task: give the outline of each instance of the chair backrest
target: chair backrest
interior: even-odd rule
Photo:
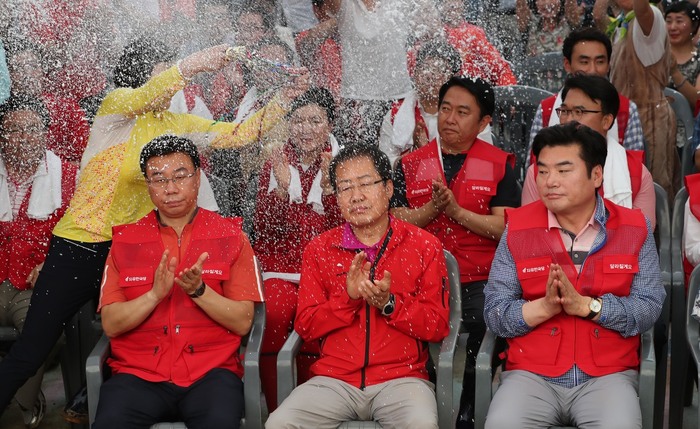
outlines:
[[[527,58],[518,69],[518,79],[521,84],[543,89],[555,93],[562,87],[566,78],[566,74],[563,64],[563,56],[562,52],[549,52],[544,54]]]
[[[524,181],[525,175],[529,162],[528,148],[530,132],[535,115],[539,105],[542,100],[554,94],[538,88],[518,85],[511,86],[500,86],[494,88],[496,106],[492,121],[492,132],[495,137],[494,145],[515,155],[516,161],[515,171],[517,180],[521,185]]]
[[[683,147],[682,158],[681,156],[682,175],[692,174],[695,170],[693,156],[694,127],[695,121],[691,108],[686,98],[679,92],[671,88],[665,87],[664,93],[675,113],[677,122],[677,142],[677,146]]]
[[[672,273],[672,282],[674,286],[679,285],[684,286],[683,251],[682,242],[684,231],[684,223],[685,205],[688,198],[688,193],[686,188],[682,187],[675,196],[673,206],[671,228],[671,240],[670,244]]]

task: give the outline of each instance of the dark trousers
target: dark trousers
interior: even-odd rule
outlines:
[[[117,374],[106,381],[101,388],[100,397],[93,429],[137,429],[141,428],[146,429],[157,422],[183,421],[189,429],[231,428],[235,429],[239,427],[244,408],[243,384],[240,378],[227,369],[214,369],[189,387],[181,387],[168,382],[150,382],[129,374]]]
[[[65,325],[78,310],[87,302],[98,297],[100,281],[111,242],[95,243],[76,242],[53,236],[47,257],[34,289],[23,330],[0,365],[0,414],[4,411],[18,390],[30,377],[34,375],[44,362],[62,333]]]
[[[471,419],[473,415],[475,396],[475,366],[476,360],[486,329],[483,313],[484,309],[484,296],[483,289],[486,283],[486,280],[469,283],[463,283],[461,292],[462,312],[462,329],[470,334],[467,341],[466,360],[463,382],[463,388],[460,403],[460,414],[465,418]]]

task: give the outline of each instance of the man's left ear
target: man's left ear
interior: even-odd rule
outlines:
[[[602,186],[603,180],[603,166],[599,165],[597,165],[592,168],[591,176],[594,181],[595,187],[597,188],[601,186]]]
[[[615,119],[612,114],[607,114],[603,116],[603,127],[607,132],[613,126]]]
[[[484,131],[484,130],[491,122],[492,118],[490,115],[486,115],[480,119],[479,126],[479,131],[480,133]]]

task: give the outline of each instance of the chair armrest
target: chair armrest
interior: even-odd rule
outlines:
[[[639,397],[642,414],[642,428],[653,428],[655,405],[654,399],[656,370],[656,359],[654,345],[654,328],[652,327],[641,335],[640,341],[641,345],[639,380]]]
[[[89,421],[91,425],[95,420],[101,386],[104,378],[103,369],[107,359],[111,353],[109,338],[103,334],[86,360],[86,379],[88,400]]]
[[[264,332],[265,320],[265,302],[256,302],[254,309],[254,316],[252,325],[248,337],[245,351],[244,366],[244,387],[245,409],[245,429],[262,429],[262,423],[263,419],[262,412],[261,397],[262,393],[260,373],[260,358]]]
[[[301,338],[297,332],[293,330],[286,341],[278,354],[277,365],[278,405],[282,403],[285,398],[290,394],[296,385],[295,362],[295,358],[303,342]]]
[[[448,336],[444,338],[440,346],[436,373],[436,396],[438,407],[438,427],[454,427],[456,416],[454,415],[457,411],[454,406],[454,362],[460,327],[459,324],[456,326],[451,326]]]
[[[484,429],[486,417],[493,393],[492,388],[492,365],[493,355],[496,345],[496,337],[493,332],[487,329],[476,359],[475,378],[475,385],[476,389],[474,414],[475,420],[475,429]]]

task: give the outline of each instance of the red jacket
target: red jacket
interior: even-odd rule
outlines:
[[[561,238],[558,228],[547,229],[548,221],[546,206],[539,201],[508,212],[508,247],[513,257],[525,300],[535,300],[545,295],[545,289],[550,263],[560,264],[570,281],[582,295],[598,297],[610,292],[618,296],[628,296],[634,276],[638,269],[638,256],[647,234],[645,219],[640,211],[627,209],[605,200],[605,207],[610,214],[606,224],[607,239],[602,248],[592,249],[578,274]],[[597,323],[583,318],[569,316],[563,312],[536,327],[525,335],[508,339],[509,346],[507,366],[509,370],[519,369],[550,377],[560,376],[576,365],[588,375],[601,376],[638,367],[639,335],[625,338],[617,332],[603,327]]]
[[[367,305],[363,299],[352,300],[346,292],[346,277],[356,251],[341,247],[343,226],[330,230],[311,241],[304,253],[295,329],[306,342],[321,339],[321,357],[311,368],[312,374],[333,377],[360,388],[403,377],[428,378],[425,366],[428,355],[427,342],[441,341],[449,332],[449,287],[447,282],[445,262],[440,241],[421,229],[392,217],[389,231],[381,241],[387,245],[377,261],[376,278],[381,280],[385,270],[391,273],[391,290],[396,300],[396,306],[392,315],[385,318],[377,308]]]
[[[300,174],[303,203],[298,204],[277,198],[275,191],[268,192],[273,161],[268,160],[264,165],[260,176],[254,222],[256,234],[255,251],[263,270],[267,272],[300,273],[303,249],[312,238],[340,224],[342,220],[334,194],[323,196],[324,215],[317,213],[306,201],[313,182],[320,168],[321,162],[320,156],[305,172],[301,167],[298,157],[291,144],[287,143],[284,147],[284,152],[291,165],[297,168]],[[330,151],[330,144],[326,150]]]
[[[689,197],[689,208],[693,216],[700,220],[700,174],[692,174],[684,177],[685,184]],[[683,262],[686,290],[688,289],[690,276],[695,266],[693,266],[684,255]]]
[[[25,281],[32,269],[44,261],[49,248],[52,230],[63,215],[74,192],[78,170],[75,165],[61,161],[61,188],[62,206],[45,220],[32,219],[27,216],[27,212],[31,189],[27,193],[22,203],[18,216],[10,222],[0,222],[0,281],[8,280],[19,290],[29,289],[31,285]]]
[[[110,340],[112,353],[109,363],[114,373],[128,373],[153,382],[170,381],[177,385],[188,386],[214,368],[226,368],[241,377],[243,372],[238,353],[241,338],[213,320],[179,287],[173,287],[169,296],[161,302],[141,325]],[[111,256],[119,275],[119,282],[128,300],[132,300],[148,292],[152,288],[154,273],[164,251],[155,210],[136,223],[114,227]],[[239,255],[242,236],[240,219],[229,219],[200,208],[193,221],[191,237],[186,252],[180,259],[176,272],[193,265],[202,252],[207,251],[210,255],[204,265],[202,279],[215,293],[223,294],[223,281],[229,278],[231,266]]]
[[[460,206],[481,215],[490,214],[489,203],[496,193],[498,184],[504,178],[506,163],[512,162],[513,156],[480,140],[476,140],[468,152],[463,166],[448,185]],[[459,264],[461,282],[473,282],[487,279],[498,241],[485,238],[458,224],[444,214],[440,214],[424,228],[440,239],[446,249],[455,256]],[[432,180],[439,177],[446,184],[437,143],[434,139],[427,145],[402,157],[402,164],[406,182],[406,194],[410,208],[418,208],[430,201],[432,193]]]

